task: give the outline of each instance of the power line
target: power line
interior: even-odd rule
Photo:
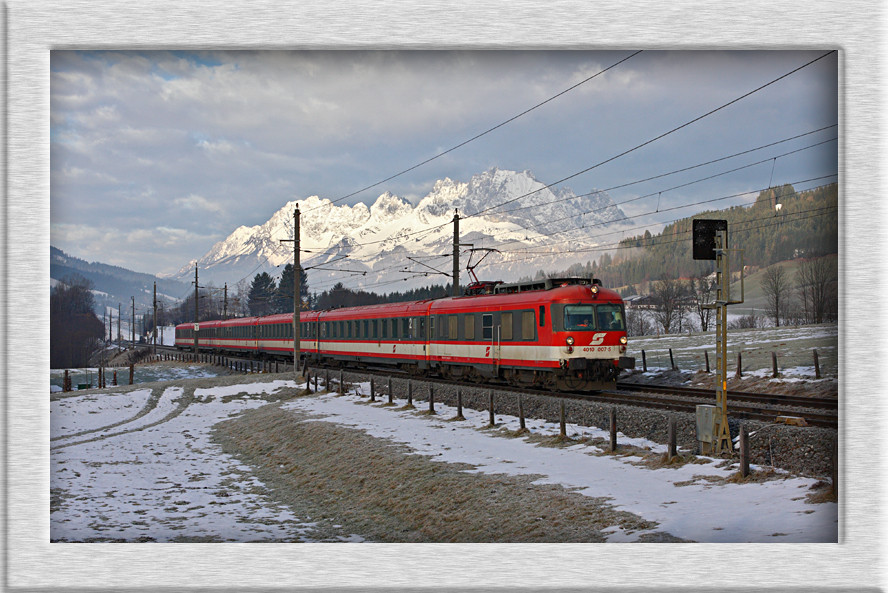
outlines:
[[[672,129],[627,150],[589,167],[555,182],[533,191],[490,207],[481,210],[463,218],[469,218],[480,215],[538,192],[564,182],[638,150],[699,121],[746,98],[811,65],[835,52],[834,50],[822,55],[726,103]]]
[[[639,50],[572,86],[520,113],[464,141],[417,164],[377,182],[346,195],[330,202],[334,204],[403,175],[460,148],[465,145],[484,136],[571,91],[625,62],[645,50]],[[322,207],[318,205],[315,209]]]

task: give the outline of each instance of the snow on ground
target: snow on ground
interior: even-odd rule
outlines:
[[[286,507],[270,499],[251,471],[210,443],[210,427],[220,421],[266,402],[249,396],[276,390],[294,383],[278,381],[195,391],[199,404],[190,403],[179,415],[175,414],[183,396],[182,387],[166,387],[154,408],[138,419],[133,403],[142,400],[145,390],[122,394],[96,394],[95,398],[85,397],[52,407],[51,488],[58,507],[51,511],[51,539],[67,541],[126,540],[187,541],[314,541],[312,521],[297,517]],[[104,422],[123,424],[85,435],[70,436],[97,424],[89,415],[96,410]],[[121,402],[116,416],[108,409],[108,398]],[[225,394],[242,396],[222,399]]]
[[[594,445],[578,445],[563,449],[537,446],[524,439],[500,438],[483,429],[489,423],[489,412],[464,410],[465,423],[448,422],[456,413],[456,409],[436,403],[437,416],[420,416],[413,412],[355,404],[362,399],[355,395],[345,396],[326,395],[313,398],[302,398],[286,403],[284,407],[320,414],[317,419],[361,429],[372,435],[408,445],[418,453],[430,456],[436,461],[473,464],[483,473],[542,474],[541,483],[559,484],[592,497],[608,497],[617,509],[627,511],[660,524],[656,531],[664,531],[680,538],[703,542],[836,542],[838,536],[837,505],[833,503],[805,504],[805,494],[815,479],[791,478],[758,483],[734,484],[714,484],[709,480],[729,477],[738,471],[737,466],[720,468],[722,461],[713,459],[705,465],[689,464],[680,467],[654,470],[631,464],[632,458],[597,455],[603,451]],[[609,438],[606,430],[567,424],[568,435]],[[631,439],[618,434],[618,443],[650,448],[656,452],[665,452],[665,446],[642,439]],[[527,420],[527,427],[534,433],[559,434],[558,424]],[[496,423],[513,432],[519,428],[518,418],[498,414]],[[616,530],[608,541],[635,541],[646,532],[635,532],[628,538]],[[357,386],[361,393],[369,394],[369,382]]]
[[[208,438],[212,425],[266,403],[257,395],[300,385],[281,380],[194,390],[192,395],[180,387],[157,388],[153,395],[144,389],[77,396],[52,402],[51,483],[54,503],[51,513],[51,539],[73,541],[153,539],[159,541],[362,541],[359,535],[318,536],[311,518],[295,516],[290,509],[270,498],[250,469],[224,453]],[[370,404],[353,391],[348,395],[323,394],[290,400],[283,407],[315,414],[314,421],[328,421],[362,430],[373,436],[404,444],[435,461],[465,463],[475,466],[474,472],[541,475],[540,483],[560,484],[590,497],[607,497],[616,508],[658,523],[657,531],[700,542],[837,542],[837,507],[835,503],[806,504],[805,497],[814,480],[793,477],[741,484],[719,482],[737,471],[737,467],[719,467],[721,460],[655,470],[632,464],[639,458],[605,455],[595,445],[579,444],[564,448],[538,446],[525,438],[501,438],[496,430],[486,430],[489,412],[464,409],[465,422],[448,422],[456,410],[438,403],[436,416]],[[599,428],[568,425],[568,435],[607,438],[609,433]],[[527,427],[536,434],[558,434],[558,425],[528,418]],[[663,445],[620,435],[620,442],[663,452]],[[624,534],[614,526],[609,541],[636,541],[643,533]],[[497,415],[498,426],[516,431],[518,418]],[[363,394],[369,393],[369,382],[355,386]]]

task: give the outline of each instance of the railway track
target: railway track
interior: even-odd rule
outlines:
[[[715,404],[715,390],[679,386],[647,385],[619,382],[614,390],[591,393],[554,392],[537,388],[508,385],[471,383],[440,378],[414,377],[417,381],[428,381],[440,384],[471,389],[506,389],[512,392],[544,397],[596,402],[614,405],[631,406],[694,414],[698,405]],[[836,429],[838,425],[837,398],[828,398],[728,391],[729,418],[774,422],[780,417],[796,419],[800,418],[804,421],[790,420],[803,425]],[[397,369],[383,368],[343,369],[351,373],[357,372],[384,378],[392,376],[407,378],[407,374]],[[339,368],[310,365],[309,370],[338,372]],[[231,359],[249,360],[249,357],[235,357]]]
[[[588,401],[625,406],[632,406],[695,414],[697,405],[715,403],[714,390],[685,387],[618,384],[617,389],[595,393],[577,392],[554,392],[535,388],[506,385],[470,383],[438,378],[413,377],[417,380],[471,389],[499,389],[542,397]],[[779,417],[803,419],[802,425],[836,429],[838,424],[837,398],[804,397],[729,391],[728,395],[729,417],[736,419],[776,422]],[[383,378],[395,376],[406,378],[407,374],[388,369],[347,370]],[[310,371],[339,370],[325,367],[310,367]]]

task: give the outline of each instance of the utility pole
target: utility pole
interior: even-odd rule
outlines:
[[[131,341],[133,349],[135,349],[135,315],[134,300],[134,296],[132,296],[132,306],[131,329]]]
[[[194,283],[195,287],[195,303],[194,326],[193,328],[194,332],[194,351],[196,355],[198,352],[198,342],[199,320],[199,313],[198,268],[196,264],[195,269],[195,279]]]
[[[301,300],[300,296],[301,278],[302,274],[300,260],[300,211],[297,203],[294,213],[294,239],[281,239],[280,242],[288,242],[292,241],[294,244],[294,291],[293,300],[294,304],[293,323],[293,352],[294,380],[298,381],[299,373],[299,363],[301,352],[301,321],[300,317],[301,309]]]
[[[122,339],[121,326],[121,303],[119,303],[118,306],[118,311],[117,336],[118,344],[119,346]]]
[[[223,314],[223,319],[227,320],[228,316],[227,310],[228,306],[227,291],[227,281],[224,285]]]
[[[154,283],[153,312],[153,326],[154,324],[153,333],[153,353],[156,357],[157,349],[156,351],[157,343],[157,307],[156,284],[156,280]]]
[[[460,293],[459,292],[459,220],[458,209],[455,209],[455,212],[453,220],[454,228],[453,247],[452,294],[453,297],[458,297]]]

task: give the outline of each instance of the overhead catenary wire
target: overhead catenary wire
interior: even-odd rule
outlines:
[[[463,218],[471,218],[491,211],[543,190],[557,185],[623,157],[689,126],[726,108],[778,82],[832,54],[836,50],[832,50],[752,90],[697,117],[644,142],[584,169],[538,189],[481,210],[475,213],[466,216]]]
[[[359,194],[403,175],[452,152],[502,127],[592,80],[643,52],[645,50],[638,50],[624,58],[560,92],[508,119],[468,139],[421,162],[379,181],[331,201],[331,205],[337,203]],[[305,212],[311,212],[313,209]]]

